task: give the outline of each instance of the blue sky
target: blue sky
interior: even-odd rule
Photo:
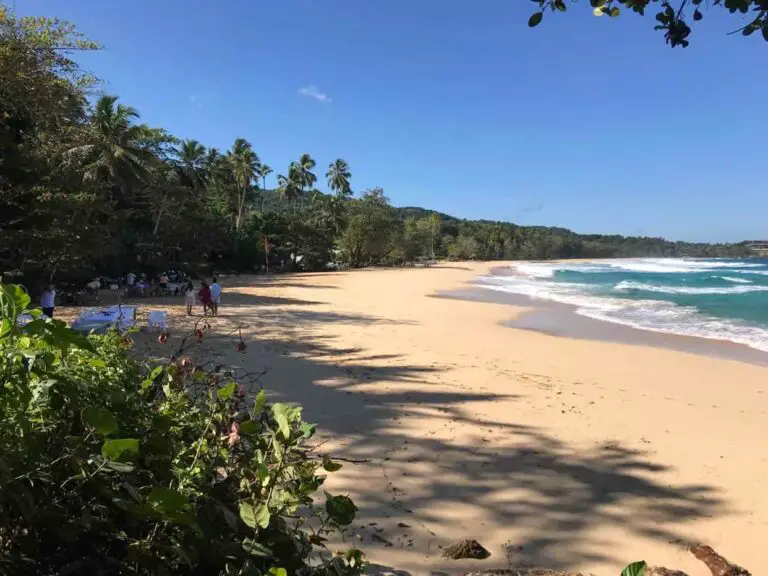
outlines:
[[[525,0],[146,0],[117,2],[98,0],[16,0],[17,13],[66,17],[106,48],[80,57],[84,66],[106,81],[104,89],[139,110],[145,122],[223,149],[238,137],[250,139],[261,158],[279,172],[305,151],[318,160],[320,180],[329,162],[341,156],[351,164],[355,191],[381,185],[395,205],[419,205],[462,217],[510,220],[518,223],[563,226],[582,232],[661,235],[675,239],[723,241],[768,237],[768,160],[766,156],[768,77],[764,72],[768,47],[757,34],[749,38],[724,35],[740,25],[740,18],[710,10],[695,29],[689,49],[668,49],[650,17],[595,18],[585,0],[565,14],[547,14],[541,26],[529,31],[526,22],[535,5]]]

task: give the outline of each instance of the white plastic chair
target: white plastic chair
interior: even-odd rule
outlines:
[[[150,328],[155,329],[163,330],[167,329],[168,325],[168,315],[167,311],[148,311],[148,324]]]

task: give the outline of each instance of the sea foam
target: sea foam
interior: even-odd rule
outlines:
[[[768,351],[768,328],[736,319],[718,317],[701,311],[697,307],[677,304],[663,298],[691,296],[730,298],[749,293],[768,292],[768,285],[757,284],[747,278],[732,276],[752,274],[756,277],[768,275],[767,265],[759,263],[709,260],[645,258],[620,260],[599,260],[584,262],[522,262],[511,265],[514,274],[507,276],[488,276],[477,279],[485,288],[524,296],[534,299],[556,302],[572,306],[577,314],[598,320],[624,325],[638,329],[740,343],[762,351]],[[611,274],[614,279],[617,272],[631,277],[659,279],[659,283],[628,279],[614,284],[604,284],[599,274]],[[708,282],[723,282],[724,286],[694,286],[678,285],[686,281],[685,273],[697,278],[708,278]],[[576,272],[584,274],[584,282],[559,281],[558,272]],[[668,274],[674,285],[664,285],[660,274]],[[727,272],[729,276],[698,274]],[[586,283],[587,278],[594,278],[594,283]]]

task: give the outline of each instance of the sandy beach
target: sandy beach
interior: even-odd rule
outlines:
[[[213,356],[246,372],[256,372],[271,398],[303,404],[306,420],[317,423],[328,452],[353,461],[331,477],[325,489],[349,494],[360,508],[349,541],[367,552],[374,573],[420,574],[460,574],[472,568],[506,568],[509,564],[571,569],[601,575],[617,575],[625,564],[638,559],[703,576],[708,571],[681,548],[685,542],[704,542],[756,574],[768,573],[768,499],[763,483],[768,474],[768,369],[754,364],[654,347],[568,338],[505,326],[523,307],[434,297],[436,293],[462,288],[493,265],[471,263],[424,268],[227,279],[221,317],[211,320],[214,336],[207,343]],[[475,538],[493,554],[485,561],[451,561],[441,557],[441,547],[465,537]],[[182,301],[171,300],[173,337],[192,325],[182,314]],[[248,348],[245,354],[236,353],[234,329],[241,326]],[[149,345],[154,354],[163,351],[157,343]]]

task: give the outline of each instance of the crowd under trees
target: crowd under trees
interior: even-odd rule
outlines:
[[[98,81],[80,68],[71,55],[75,51],[100,49],[68,23],[48,18],[18,18],[6,8],[0,12],[0,270],[8,280],[23,282],[32,288],[52,280],[79,282],[100,275],[113,277],[132,271],[153,274],[171,266],[199,275],[217,271],[316,270],[339,266],[400,265],[427,258],[470,259],[541,259],[587,257],[671,256],[740,256],[748,254],[746,246],[675,243],[661,239],[577,234],[565,229],[525,226],[499,222],[462,220],[419,208],[394,208],[381,188],[354,191],[350,166],[342,159],[320,167],[308,153],[286,166],[269,166],[248,140],[238,137],[226,151],[141,123],[139,112],[113,95],[97,95]],[[324,183],[328,193],[317,190]]]

